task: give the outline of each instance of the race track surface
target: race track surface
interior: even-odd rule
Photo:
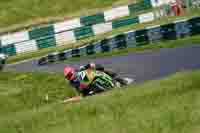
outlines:
[[[76,67],[82,64],[86,64],[89,62],[93,62],[101,64],[108,68],[112,69],[116,72],[120,73],[121,75],[126,77],[135,78],[137,82],[142,82],[148,80],[156,79],[167,76],[170,74],[181,71],[185,70],[200,69],[200,46],[196,45],[192,45],[194,46],[188,46],[179,48],[169,49],[162,49],[158,51],[148,51],[141,53],[131,53],[126,55],[122,55],[102,58],[92,59],[84,59],[80,61],[71,62],[70,65],[72,65]],[[11,70],[20,71],[33,71],[56,72],[62,72],[64,67],[65,63],[59,64],[51,64],[42,66],[38,66],[36,60],[31,60],[33,61],[29,61],[22,63],[14,65],[8,65],[5,69],[5,71],[13,71]]]

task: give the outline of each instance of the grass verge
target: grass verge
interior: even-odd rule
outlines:
[[[63,95],[68,95],[72,92],[64,92],[68,87],[64,87],[64,81],[60,74],[32,73],[0,73],[0,95],[1,96],[0,101],[1,108],[0,113],[0,132],[6,132],[13,133],[17,132],[42,133],[72,132],[79,133],[94,133],[92,132],[101,133],[103,132],[118,133],[124,132],[129,133],[135,132],[152,133],[164,133],[169,132],[178,133],[182,132],[199,133],[200,112],[200,77],[200,71],[194,71],[192,72],[188,72],[178,73],[165,79],[146,82],[147,83],[127,87],[125,90],[118,90],[87,98],[79,103],[67,105],[56,103],[56,100],[48,103],[42,100],[44,95],[48,92],[51,94],[51,98],[59,99],[63,97]]]
[[[59,3],[55,0],[42,0],[44,1],[36,0],[28,0],[30,1],[22,0],[11,0],[7,1],[5,0],[1,0],[0,3],[0,31],[2,32],[9,31],[13,29],[18,29],[26,27],[28,27],[41,24],[53,23],[57,21],[61,21],[77,17],[94,14],[98,12],[102,12],[105,10],[112,8],[112,6],[117,6],[136,2],[135,0],[131,1],[127,0],[108,0],[104,1],[100,0],[77,0],[73,2],[73,4],[72,5],[70,0],[59,0]]]

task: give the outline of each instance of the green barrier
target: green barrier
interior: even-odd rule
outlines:
[[[126,39],[127,47],[132,48],[132,47],[136,47],[135,33],[135,31],[130,31],[126,33]]]
[[[154,7],[152,5],[152,4],[151,0],[144,0],[144,5],[145,5],[150,8]]]
[[[116,36],[115,37],[115,44],[118,49],[122,49],[127,48],[126,35],[124,34],[120,34]]]
[[[188,21],[180,21],[182,22],[177,22],[176,21],[175,26],[176,33],[177,35],[176,34],[177,38],[183,38],[187,36],[189,36],[190,30],[188,25]]]
[[[152,27],[149,29],[148,29],[147,33],[148,31],[148,36],[151,43],[157,42],[161,40],[162,40],[163,37],[161,31],[161,27],[159,26],[154,26],[156,27]]]
[[[170,24],[161,25],[161,29],[163,38],[165,40],[174,40],[178,37],[176,37],[176,32],[174,23],[168,23]]]
[[[43,39],[38,39],[36,40],[38,48],[38,49],[42,49],[56,46],[56,41],[54,36],[50,36],[52,37],[41,38]]]
[[[30,31],[29,32],[30,40],[33,39],[37,39],[41,37],[53,35],[54,33],[54,27],[52,25],[48,26],[39,28],[36,28]]]
[[[12,44],[5,46],[1,47],[1,50],[0,51],[5,54],[11,56],[16,55],[16,49],[14,44]]]
[[[107,39],[103,39],[101,42],[100,47],[101,45],[101,52],[104,52],[102,53],[107,52],[111,51],[111,48],[108,43],[109,43],[109,40]]]
[[[85,47],[78,48],[71,50],[67,50],[66,52],[62,53],[61,52],[61,56],[60,60],[62,60],[72,56],[73,57],[79,57],[86,54],[88,55],[97,53],[102,52],[102,53],[106,52],[110,52],[112,50],[117,49],[121,49],[129,47],[134,47],[148,44],[151,42],[156,42],[160,41],[164,39],[169,40],[173,39],[177,39],[177,36],[188,35],[188,34],[193,32],[193,31],[188,30],[191,29],[189,28],[198,30],[198,32],[196,31],[193,33],[198,34],[200,34],[200,17],[196,17],[186,21],[179,21],[175,23],[171,23],[159,26],[155,26],[144,29],[130,31],[113,37],[106,38],[102,40],[95,43],[91,42],[90,45],[85,46]]]
[[[140,30],[136,30],[135,35],[137,46],[145,45],[150,43],[147,31],[146,29],[142,29]]]
[[[190,26],[189,25],[190,30],[190,34],[192,35],[196,35],[200,34],[200,17],[196,17],[191,19],[188,21],[188,22]]]
[[[85,56],[86,54],[86,46],[81,47],[79,48],[80,52],[80,56]]]
[[[77,40],[78,40],[89,37],[94,36],[94,34],[93,30],[91,26],[83,26],[85,27],[78,28],[74,30],[74,33]]]
[[[86,52],[88,56],[89,55],[95,54],[95,49],[94,45],[90,44],[92,45],[88,45],[86,48]]]
[[[5,65],[6,61],[5,59],[1,59],[0,57],[0,70],[1,70],[3,65]]]
[[[72,49],[72,57],[80,57],[80,51],[77,47],[77,49]]]
[[[135,18],[131,18],[120,20],[116,20],[112,22],[112,26],[114,29],[117,28],[130,25],[132,24],[136,24],[139,23],[139,18],[137,17],[133,17]]]
[[[131,14],[135,14],[139,12],[144,10],[152,8],[151,7],[151,5],[149,4],[144,3],[146,2],[141,2],[137,3],[128,5],[129,10]]]
[[[0,46],[0,53],[3,53],[3,47]]]
[[[5,60],[0,58],[0,71],[2,71],[5,65],[6,61]]]
[[[92,25],[100,23],[104,23],[105,22],[104,15],[103,13],[99,13],[94,15],[82,17],[80,19],[81,24],[87,26],[88,25]]]

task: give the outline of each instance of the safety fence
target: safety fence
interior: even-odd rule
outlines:
[[[133,24],[142,23],[154,20],[156,17],[156,12],[146,13],[139,15],[135,17],[130,17],[126,19],[118,20],[114,20],[116,19],[136,14],[141,11],[162,5],[175,0],[143,0],[141,2],[119,7],[113,8],[102,13],[98,13],[90,16],[85,16],[78,18],[74,18],[74,19],[49,25],[42,27],[37,27],[32,29],[28,31],[23,31],[10,34],[4,35],[0,37],[0,53],[4,53],[11,56],[17,54],[31,51],[35,51],[41,49],[58,46],[65,44],[77,42],[79,40],[108,32],[120,27]]]
[[[132,25],[149,22],[154,20],[162,16],[158,16],[157,12],[148,12],[150,13],[145,13],[140,15],[136,17],[130,17],[123,19],[119,20],[115,20],[112,22],[98,24],[90,26],[85,26],[77,28],[73,30],[56,33],[54,33],[54,29],[52,26],[42,27],[44,28],[35,29],[27,33],[28,32],[18,32],[17,34],[13,34],[8,36],[4,36],[1,38],[0,45],[0,53],[2,53],[6,54],[10,56],[26,52],[35,51],[46,48],[59,46],[69,44],[75,43],[80,40],[98,35],[112,31],[113,29],[117,29],[125,26]],[[23,38],[28,40],[23,41],[22,37]],[[13,43],[13,42],[17,42],[18,43]],[[158,15],[162,15],[164,14],[160,14]]]
[[[176,21],[172,23],[162,25],[152,26],[147,28],[136,30],[134,30],[120,34],[119,34],[115,36],[109,37],[94,43],[90,43],[85,46],[79,48],[71,49],[62,52],[52,53],[39,59],[38,63],[39,65],[43,65],[50,62],[60,61],[65,60],[72,57],[81,57],[91,55],[98,53],[102,53],[109,52],[115,49],[119,49],[118,50],[127,48],[131,48],[146,45],[164,40],[175,40],[177,39],[200,34],[200,15],[199,17],[195,17],[190,19]]]

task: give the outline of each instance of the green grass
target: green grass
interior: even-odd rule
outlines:
[[[21,110],[31,109],[34,108],[38,108],[44,105],[45,104],[47,104],[44,98],[45,94],[48,94],[50,99],[49,102],[54,102],[59,100],[67,96],[74,96],[75,94],[76,93],[72,90],[74,89],[68,89],[70,88],[64,79],[62,73],[19,73],[16,72],[12,73],[0,73],[0,105],[1,107],[0,114],[20,111]]]
[[[189,72],[178,73],[165,79],[146,82],[145,84],[141,84],[130,86],[125,89],[112,91],[99,95],[87,98],[81,102],[67,105],[57,103],[57,100],[65,97],[74,95],[69,86],[65,84],[61,74],[31,73],[0,73],[0,104],[1,108],[0,113],[0,132],[5,133],[14,133],[18,132],[25,133],[58,133],[72,132],[75,133],[93,133],[94,131],[97,133],[107,132],[112,133],[131,133],[135,132],[140,133],[189,133],[198,133],[200,128],[199,126],[200,118],[200,77],[200,71],[195,71]],[[50,96],[50,102],[45,102],[44,97],[48,92]]]
[[[51,23],[57,21],[61,21],[64,19],[70,19],[73,17],[79,17],[85,15],[93,14],[97,12],[103,11],[106,9],[112,8],[112,6],[118,6],[122,4],[126,4],[130,3],[130,2],[129,0],[108,0],[104,1],[100,0],[79,0],[73,1],[73,3],[69,0],[58,0],[60,1],[52,0],[20,0],[1,0],[0,3],[0,28],[4,29],[10,29],[21,28],[25,27],[29,25],[37,25],[41,23]],[[131,2],[137,2],[135,0]]]

